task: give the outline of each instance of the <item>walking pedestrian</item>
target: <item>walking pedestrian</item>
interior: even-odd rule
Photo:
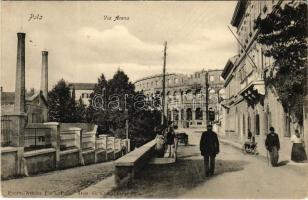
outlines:
[[[250,129],[248,129],[248,135],[247,139],[250,141],[251,141],[252,135],[252,133]]]
[[[170,125],[168,129],[166,139],[168,140],[166,141],[167,147],[168,157],[172,157],[172,152],[173,152],[172,150],[174,146],[175,133],[172,125]]]
[[[165,148],[165,138],[163,134],[163,127],[161,126],[157,126],[159,127],[155,127],[154,130],[156,134],[155,142],[156,142],[155,148],[156,156],[158,157],[162,157],[164,156]]]
[[[174,145],[173,152],[173,156],[176,158],[177,149],[178,145],[178,139],[176,131],[178,128],[178,127],[176,124],[174,127]]]
[[[304,146],[304,142],[298,130],[296,128],[295,133],[295,134],[291,136],[291,142],[293,143],[292,147],[291,160],[297,162],[303,161],[308,159],[307,158],[307,157]]]
[[[205,171],[205,175],[206,177],[210,176],[214,174],[215,164],[215,158],[216,156],[219,152],[219,143],[217,135],[213,130],[212,132],[212,125],[207,125],[207,131],[203,132],[201,137],[200,144],[200,149],[201,153],[204,158]]]
[[[278,135],[275,131],[274,127],[270,127],[270,131],[269,135],[268,133],[265,141],[265,145],[268,152],[269,152],[271,164],[273,167],[277,166],[279,158],[279,154],[278,152],[280,148],[280,144]]]

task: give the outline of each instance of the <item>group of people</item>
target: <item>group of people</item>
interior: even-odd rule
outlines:
[[[207,131],[203,132],[200,141],[200,148],[201,154],[204,158],[205,174],[206,177],[212,176],[214,174],[215,166],[215,158],[219,151],[219,143],[217,135],[212,129],[212,125],[207,125]],[[273,166],[277,166],[279,157],[280,144],[278,135],[273,127],[270,127],[269,131],[270,131],[266,138],[265,143],[266,148],[269,154],[272,167]],[[305,150],[304,142],[298,130],[295,130],[295,134],[291,138],[291,142],[293,143],[291,156],[291,160],[297,162],[307,160],[307,156]],[[249,130],[248,138],[252,141],[250,142],[255,142],[255,138]]]
[[[212,176],[214,174],[215,166],[215,159],[220,150],[219,147],[219,142],[217,134],[213,130],[213,125],[209,124],[206,131],[202,133],[200,141],[200,148],[201,154],[204,158],[205,174],[206,177]],[[173,157],[177,147],[177,138],[174,130],[178,127],[170,125],[166,128],[160,126],[155,128],[156,135],[156,153],[157,157],[164,157],[166,151],[168,153],[168,157]],[[270,160],[272,166],[277,166],[279,157],[280,144],[278,135],[273,127],[270,127],[269,132],[266,137],[265,144],[267,150],[269,154]],[[297,162],[307,160],[307,157],[304,146],[304,142],[298,130],[295,130],[295,134],[291,138],[291,142],[293,143],[291,156],[291,160]],[[255,142],[255,138],[249,130],[248,132],[248,138],[253,142]]]
[[[158,157],[164,157],[166,152],[168,154],[167,157],[174,157],[177,149],[177,139],[175,131],[177,128],[177,126],[173,126],[171,123],[168,127],[159,126],[154,129],[156,136],[155,141],[156,139],[156,147],[155,145],[156,155]]]
[[[280,144],[278,135],[275,131],[274,127],[270,127],[270,132],[267,136],[265,141],[265,145],[267,150],[268,151],[272,167],[273,166],[277,166],[279,157]],[[298,130],[296,128],[295,133],[295,134],[291,136],[291,142],[293,143],[292,147],[291,156],[291,160],[297,162],[307,160],[307,156],[305,150],[304,142]]]

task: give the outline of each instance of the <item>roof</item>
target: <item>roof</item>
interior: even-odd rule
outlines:
[[[134,84],[136,84],[138,82],[148,79],[152,78],[161,77],[164,75],[162,74],[158,74],[154,75],[148,76],[142,78],[135,81]],[[166,73],[165,76],[177,75],[176,74],[176,73]]]
[[[14,105],[15,101],[15,92],[1,92],[1,105]],[[47,102],[44,96],[45,95],[43,95],[39,92],[35,92],[34,94],[32,93],[27,93],[26,96],[26,101],[32,101],[38,97],[39,96],[41,96],[45,102],[47,106]]]
[[[72,89],[73,88],[76,90],[93,90],[95,86],[95,83],[69,83],[69,87]]]
[[[1,92],[1,104],[3,105],[14,104],[15,98],[15,92]]]
[[[193,75],[197,73],[202,73],[207,71],[208,72],[223,71],[220,69],[212,69],[206,70],[202,69],[202,70],[194,72],[195,73],[189,75],[189,77],[187,74],[177,73],[166,73],[166,77],[169,76],[177,75],[178,76],[185,76],[189,78],[190,76],[191,75]],[[157,74],[155,75],[147,76],[142,78],[135,81],[134,84],[135,84],[141,81],[153,78],[161,77],[164,75],[162,74]]]

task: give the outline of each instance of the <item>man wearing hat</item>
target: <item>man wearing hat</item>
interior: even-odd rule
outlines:
[[[271,164],[273,167],[277,166],[279,157],[279,153],[278,152],[280,148],[280,144],[278,135],[275,131],[274,127],[270,127],[270,133],[266,135],[265,145],[268,152],[269,152]]]
[[[206,177],[210,176],[214,174],[215,164],[215,158],[217,153],[218,155],[219,151],[219,143],[217,135],[213,130],[212,132],[212,125],[208,124],[210,125],[207,125],[207,131],[203,132],[201,137],[200,144],[200,149],[201,153],[204,158],[205,171],[205,175]]]

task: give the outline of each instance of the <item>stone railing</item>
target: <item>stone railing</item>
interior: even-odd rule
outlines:
[[[149,162],[153,155],[155,144],[155,140],[153,140],[127,154],[119,159],[115,161],[115,182],[118,187],[121,186],[126,186],[132,183],[135,176],[145,165]]]
[[[14,177],[20,175],[28,175],[60,169],[102,162],[116,159],[128,152],[122,152],[122,149],[130,150],[130,141],[126,139],[122,139],[103,135],[96,136],[97,126],[94,126],[93,130],[83,132],[83,129],[78,127],[70,127],[66,126],[64,130],[60,130],[61,124],[56,122],[47,122],[49,123],[29,124],[19,133],[13,134],[13,139],[12,143],[16,146],[8,147],[2,147],[1,152],[1,162],[6,164],[1,172],[1,177],[6,178]],[[21,139],[16,137],[17,135],[21,137]],[[24,152],[26,146],[28,150]]]

